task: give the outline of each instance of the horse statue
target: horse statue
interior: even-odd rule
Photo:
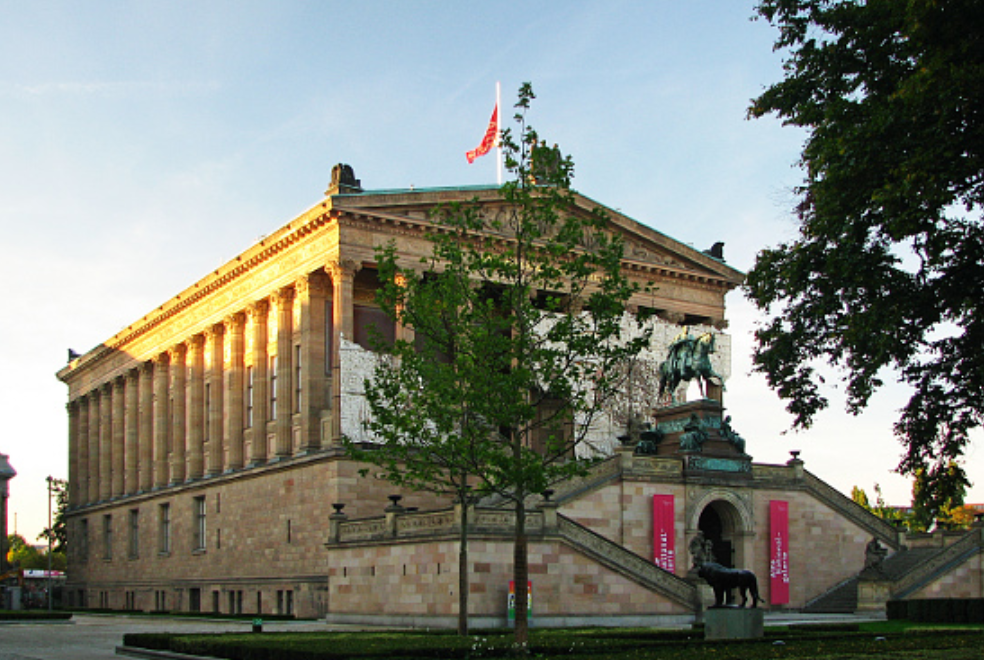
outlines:
[[[691,335],[689,326],[674,338],[669,347],[667,359],[659,367],[660,378],[659,395],[661,399],[666,392],[672,394],[682,382],[688,382],[693,379],[697,379],[702,397],[707,397],[707,385],[714,380],[723,387],[723,378],[714,371],[709,356],[715,352],[715,336],[709,332],[697,336]]]

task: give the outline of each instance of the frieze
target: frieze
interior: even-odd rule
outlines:
[[[712,471],[745,474],[751,474],[751,462],[746,459],[742,459],[696,456],[687,456],[687,471]]]

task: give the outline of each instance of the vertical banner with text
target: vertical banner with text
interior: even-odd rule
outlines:
[[[772,604],[789,604],[789,510],[787,501],[770,500],[770,599]]]
[[[653,549],[655,564],[665,570],[675,574],[675,528],[674,495],[653,495],[653,532],[654,536]]]

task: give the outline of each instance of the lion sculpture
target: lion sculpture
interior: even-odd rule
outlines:
[[[705,562],[698,568],[698,575],[706,581],[713,589],[715,596],[715,602],[714,607],[724,607],[728,592],[732,589],[738,589],[741,595],[741,607],[745,607],[749,595],[751,599],[751,607],[755,608],[758,602],[765,602],[759,595],[756,576],[748,570],[728,568],[714,562]]]

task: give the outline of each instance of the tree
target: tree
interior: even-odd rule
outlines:
[[[945,529],[957,529],[960,525],[959,520],[954,520],[953,513],[964,505],[965,488],[962,481],[949,474],[960,469],[955,463],[951,463],[942,475],[921,469],[916,470],[912,491],[912,509],[911,528],[916,531],[930,531],[935,526]]]
[[[7,560],[10,565],[25,569],[42,568],[42,557],[46,557],[40,551],[33,546],[27,543],[26,539],[19,534],[12,534],[7,536],[7,545],[8,551]]]
[[[808,132],[800,162],[807,176],[796,192],[799,235],[795,240],[761,252],[746,281],[746,293],[769,318],[757,331],[754,366],[787,403],[795,427],[807,428],[828,403],[815,368],[824,359],[843,372],[849,413],[859,413],[886,378],[897,378],[913,391],[893,429],[907,448],[897,469],[912,476],[923,469],[926,487],[945,493],[969,485],[958,461],[984,414],[984,225],[981,218],[984,185],[984,6],[978,0],[761,0],[756,12],[780,30],[775,48],[786,51],[785,78],[753,101],[749,113],[753,118],[771,114]]]
[[[527,639],[527,498],[544,492],[552,483],[584,472],[591,458],[576,453],[595,415],[613,394],[625,372],[621,367],[649,343],[648,331],[623,341],[621,334],[627,300],[636,289],[621,272],[622,242],[610,232],[603,212],[579,209],[570,187],[574,164],[555,147],[548,148],[525,118],[534,94],[529,84],[522,85],[516,107],[517,133],[504,129],[501,139],[511,180],[499,189],[505,212],[488,218],[477,203],[447,206],[434,215],[433,254],[420,273],[397,262],[395,246],[379,249],[380,304],[396,321],[414,332],[415,340],[396,341],[365,388],[371,411],[368,425],[380,442],[375,451],[360,454],[417,487],[445,488],[462,494],[469,483],[477,494],[495,493],[510,503],[515,513],[514,552],[516,642],[524,646]]]
[[[51,540],[53,553],[65,553],[67,546],[67,528],[65,518],[68,506],[68,481],[60,479],[51,479],[51,489],[56,498],[56,506],[51,528],[46,528],[37,536],[38,540]]]

